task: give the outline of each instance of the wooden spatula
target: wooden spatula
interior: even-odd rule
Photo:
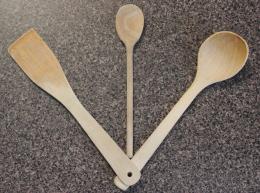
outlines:
[[[140,172],[124,153],[121,149],[99,124],[82,105],[77,98],[72,90],[57,59],[51,50],[34,29],[31,29],[27,32],[11,45],[8,50],[10,54],[16,62],[34,83],[61,102],[71,113],[76,119],[93,142],[118,176],[126,185],[133,185],[140,179]]]

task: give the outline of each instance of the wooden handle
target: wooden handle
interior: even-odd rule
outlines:
[[[141,172],[142,169],[152,156],[156,150],[166,137],[176,123],[194,99],[199,93],[202,90],[206,87],[206,85],[200,82],[195,79],[195,81],[194,82],[170,112],[159,125],[150,136],[136,153],[131,160]],[[121,177],[116,177],[114,180],[115,185],[119,187],[120,189],[125,190],[129,187],[123,183],[122,182],[120,178]]]
[[[120,148],[104,130],[100,125],[82,105],[74,94],[73,92],[69,95],[68,95],[61,100],[62,104],[69,110],[85,131],[96,146],[107,161],[115,172],[125,184],[132,185],[136,183],[140,179],[141,173]]]
[[[127,146],[126,151],[129,158],[132,158],[133,156],[133,46],[128,46],[126,47],[127,57],[127,140],[126,142]]]

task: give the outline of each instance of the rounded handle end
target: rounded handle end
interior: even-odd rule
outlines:
[[[126,191],[127,190],[129,186],[125,185],[118,177],[115,177],[114,180],[114,184],[120,189],[124,191]]]

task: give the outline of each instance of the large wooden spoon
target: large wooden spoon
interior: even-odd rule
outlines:
[[[237,74],[241,70],[245,64],[248,57],[249,50],[246,42],[243,38],[236,34],[232,32],[223,31],[214,34],[204,41],[199,50],[198,57],[198,62],[197,73],[194,81],[190,87],[178,102],[142,146],[137,152],[132,159],[132,162],[139,168],[140,172],[142,169],[171,130],[175,124],[194,99],[204,88],[214,83],[222,81],[230,78]],[[116,177],[114,181],[117,186],[123,190],[125,190],[129,187],[125,185],[120,181],[120,178]]]
[[[127,148],[126,149],[127,155],[131,158],[133,155],[133,50],[134,46],[139,39],[142,33],[144,24],[144,16],[140,8],[132,4],[128,4],[121,7],[118,11],[116,18],[116,29],[118,34],[120,38],[124,43],[126,47],[127,57],[127,140],[126,144]]]
[[[140,177],[140,172],[136,167],[129,159],[121,149],[92,116],[85,109],[79,101],[72,90],[58,61],[54,54],[47,45],[37,33],[35,30],[31,29],[11,45],[8,50],[10,54],[21,68],[34,83],[61,102],[71,113],[76,119],[93,142],[110,165],[115,172],[125,184],[132,185],[138,181]]]

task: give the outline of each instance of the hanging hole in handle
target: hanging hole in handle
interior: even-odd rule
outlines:
[[[128,172],[127,175],[128,177],[132,177],[133,173],[132,175],[132,172]]]

